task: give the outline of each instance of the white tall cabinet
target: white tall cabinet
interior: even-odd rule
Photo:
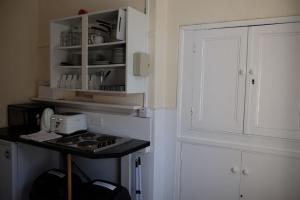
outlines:
[[[272,199],[279,200],[293,200],[300,199],[300,174],[296,172],[300,169],[300,63],[300,18],[296,17],[284,18],[187,26],[181,28],[179,80],[178,103],[178,130],[177,139],[178,143],[177,160],[177,200],[208,200],[229,199],[266,200]]]

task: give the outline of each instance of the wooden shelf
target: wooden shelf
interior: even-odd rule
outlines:
[[[124,67],[127,65],[123,64],[110,64],[106,65],[89,65],[88,68],[90,69],[94,69],[97,68],[95,69],[100,68],[117,68]]]
[[[110,94],[114,94],[125,95],[126,93],[126,91],[118,91],[104,90],[95,90],[89,89],[87,90],[82,90],[80,91],[87,92],[95,93]]]
[[[95,44],[89,44],[88,46],[89,48],[100,47],[106,47],[115,46],[119,45],[126,44],[126,41],[118,41],[114,42],[103,43]]]
[[[62,65],[55,67],[58,69],[62,68],[63,69],[79,69],[82,67],[80,66],[60,66]]]
[[[117,95],[125,95],[128,93],[125,91],[120,91],[104,90],[98,90],[86,89],[76,88],[78,89],[64,88],[55,88],[53,89],[65,91],[78,92],[83,92],[98,93],[106,94]],[[137,92],[136,94],[138,94]]]
[[[76,45],[74,46],[70,46],[60,47],[56,47],[57,50],[67,50],[76,49],[80,49],[83,47],[80,45]]]
[[[127,65],[125,64],[109,64],[107,65],[89,65],[88,68],[90,69],[105,68],[119,68],[124,67]],[[81,66],[64,66],[61,65],[56,67],[58,69],[79,69],[83,67]]]
[[[31,98],[32,101],[48,103],[64,105],[70,105],[84,107],[100,108],[113,109],[120,109],[134,111],[139,109],[143,107],[139,105],[126,105],[112,104],[108,104],[92,102],[77,101],[65,100],[46,99],[42,98],[38,98],[34,97],[35,98]]]

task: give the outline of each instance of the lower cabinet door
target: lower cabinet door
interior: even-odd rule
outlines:
[[[197,145],[185,143],[182,143],[181,154],[180,183],[180,200],[238,200],[239,198],[240,169],[241,161],[241,152],[239,151],[227,149],[211,147],[202,145]]]
[[[242,153],[242,163],[243,163],[241,179],[241,195],[244,197],[241,199],[252,200],[300,200],[300,160],[295,158],[279,156],[265,154],[253,153]]]
[[[0,142],[0,199],[3,200],[13,200],[13,180],[12,157],[11,159],[12,150],[10,145],[5,143],[5,145],[1,140]]]

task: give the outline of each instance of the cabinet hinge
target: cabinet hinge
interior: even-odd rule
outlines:
[[[194,43],[193,42],[193,46],[192,51],[194,55],[196,52],[196,44]]]

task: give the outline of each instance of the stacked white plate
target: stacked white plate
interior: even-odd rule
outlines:
[[[112,63],[115,64],[121,64],[125,62],[125,51],[124,47],[116,47],[118,48],[114,48],[112,52]]]

